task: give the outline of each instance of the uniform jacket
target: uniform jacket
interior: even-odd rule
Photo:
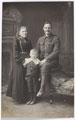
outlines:
[[[59,38],[55,35],[51,34],[51,36],[52,37],[48,38],[45,36],[40,37],[37,43],[36,49],[38,50],[39,58],[41,60],[45,58],[46,58],[47,61],[59,61],[59,57],[60,47],[60,42]]]

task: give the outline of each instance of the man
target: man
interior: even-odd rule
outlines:
[[[38,51],[39,58],[41,61],[41,86],[39,92],[37,94],[38,97],[43,95],[45,91],[45,87],[48,81],[49,84],[50,83],[50,79],[51,71],[55,69],[56,68],[58,68],[59,64],[59,58],[60,46],[60,42],[59,38],[55,35],[52,34],[52,27],[51,23],[47,22],[46,21],[43,28],[45,35],[41,37],[40,37],[37,43],[37,46],[36,47]]]

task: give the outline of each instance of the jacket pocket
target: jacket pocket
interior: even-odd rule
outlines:
[[[45,46],[45,52],[48,53],[52,52],[53,50],[53,43],[47,43]]]
[[[44,42],[42,42],[44,41],[40,42],[40,51],[44,51]]]

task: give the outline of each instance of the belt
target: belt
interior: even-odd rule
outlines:
[[[28,54],[28,52],[20,52],[20,54]]]

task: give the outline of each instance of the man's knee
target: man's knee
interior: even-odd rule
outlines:
[[[45,64],[41,67],[41,73],[42,75],[46,75],[50,73],[50,69],[49,65]]]
[[[44,70],[48,68],[47,64],[46,63],[41,66],[41,70]]]

